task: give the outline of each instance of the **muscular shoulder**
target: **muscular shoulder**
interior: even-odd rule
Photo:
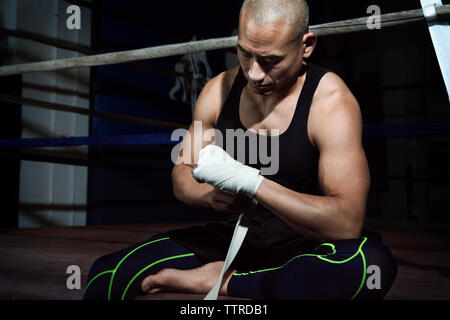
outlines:
[[[335,73],[329,72],[323,76],[316,90],[311,107],[309,124],[310,128],[310,133],[314,144],[319,148],[330,140],[334,141],[338,134],[345,131],[345,135],[354,135],[356,140],[361,133],[362,127],[362,119],[358,102],[343,80]]]
[[[216,124],[218,117],[228,95],[238,71],[240,67],[235,67],[219,74],[206,83],[197,100],[194,113],[194,120],[200,120],[206,122],[212,127]]]

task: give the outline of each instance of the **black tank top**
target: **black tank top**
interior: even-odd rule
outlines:
[[[318,150],[311,144],[307,132],[307,121],[313,97],[320,80],[329,70],[309,62],[306,66],[306,77],[289,127],[277,137],[267,136],[262,136],[245,128],[240,120],[239,111],[240,99],[242,91],[247,83],[241,68],[239,70],[217,121],[216,128],[221,131],[223,138],[223,146],[227,146],[226,129],[244,130],[249,138],[245,140],[245,164],[259,169],[268,168],[267,159],[262,159],[258,156],[256,161],[250,161],[249,152],[250,144],[256,142],[257,155],[260,155],[261,142],[266,145],[267,155],[271,155],[272,139],[278,139],[279,149],[279,170],[274,174],[266,175],[262,172],[265,177],[295,191],[313,195],[319,195],[318,184]],[[283,221],[259,204],[252,222],[263,229],[266,236],[273,237],[276,243],[286,237],[296,237],[300,235]],[[227,148],[228,153],[236,159],[238,155],[230,153]],[[237,138],[233,142],[237,144]]]
[[[227,146],[227,129],[240,129],[246,132],[245,147],[245,164],[262,170],[264,176],[264,168],[269,169],[267,161],[271,156],[273,139],[277,139],[279,143],[279,168],[276,174],[265,175],[269,179],[295,191],[315,195],[319,194],[317,182],[318,150],[311,144],[307,132],[307,123],[312,99],[321,77],[330,70],[309,63],[306,67],[306,78],[302,89],[290,125],[279,137],[263,136],[246,129],[240,120],[239,108],[241,93],[247,82],[240,68],[217,121],[216,128],[221,131],[223,138],[223,146]],[[265,159],[261,159],[258,155],[256,163],[250,160],[250,147],[257,151],[256,155],[265,154],[269,156]],[[261,145],[265,145],[266,150],[260,150]],[[235,137],[234,146],[239,143]],[[236,159],[236,155],[229,153]]]

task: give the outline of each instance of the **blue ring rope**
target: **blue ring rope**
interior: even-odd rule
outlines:
[[[170,133],[158,133],[160,134],[132,135],[92,136],[93,137],[68,137],[46,138],[3,139],[0,139],[0,149],[35,148],[47,147],[80,146],[84,145],[93,146],[113,146],[136,145],[167,145],[179,143],[182,139],[172,142]],[[431,123],[410,123],[388,124],[365,124],[363,130],[363,139],[384,139],[436,135],[446,135],[450,134],[450,122],[435,122]]]
[[[450,122],[432,122],[428,123],[402,123],[380,124],[365,124],[363,130],[363,137],[366,139],[379,139],[400,138],[421,136],[438,135],[446,135],[450,134]]]
[[[145,135],[120,135],[104,136],[82,137],[68,137],[46,138],[35,138],[13,139],[0,139],[0,148],[14,149],[17,148],[30,148],[53,147],[81,146],[85,145],[92,146],[112,146],[135,145],[161,145],[176,144],[180,141],[171,141],[171,134],[149,134]]]

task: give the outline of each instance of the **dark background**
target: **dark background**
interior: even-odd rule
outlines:
[[[310,61],[332,69],[343,78],[360,103],[364,124],[372,124],[450,120],[448,109],[433,117],[433,106],[448,104],[448,98],[426,24],[422,22],[407,25],[344,35],[321,37]],[[89,160],[94,164],[89,169],[88,206],[87,224],[103,224],[222,219],[224,216],[206,209],[190,208],[173,197],[170,175],[172,164],[170,154],[173,144],[141,147],[89,147]],[[199,39],[230,36],[238,23],[238,14],[242,1],[104,1],[96,1],[92,21],[92,48],[101,53],[189,41],[195,36]],[[371,171],[372,183],[366,216],[371,219],[450,222],[449,203],[446,196],[430,197],[434,189],[445,190],[449,187],[449,140],[447,136],[410,137],[416,144],[416,153],[426,153],[426,170],[416,170],[414,157],[400,169],[401,175],[391,170],[389,152],[407,140],[397,139],[391,145],[389,140],[364,140],[364,146]],[[122,64],[91,68],[91,109],[107,111],[189,125],[192,116],[190,104],[168,99],[168,93],[174,84],[174,77]],[[381,14],[420,8],[420,1],[371,1],[310,1],[310,25],[366,16],[367,7],[375,4],[381,8]],[[173,130],[126,124],[122,122],[93,118],[90,124],[90,136],[129,134],[169,133]],[[3,184],[11,187],[5,210],[17,212],[19,162],[10,160],[12,151],[0,160]],[[3,117],[1,125],[2,137],[20,137],[20,112]],[[225,49],[206,52],[214,76],[225,70]],[[399,113],[391,114],[389,109],[404,94],[409,94],[422,101]],[[153,69],[173,70],[180,56],[141,62]],[[415,76],[406,77],[407,81],[389,83],[387,72],[402,73],[406,67],[413,75],[416,68],[423,71]],[[398,206],[386,206],[387,199],[402,203]],[[12,93],[14,89],[2,84],[1,91]],[[395,50],[401,50],[406,60],[400,59]],[[12,227],[15,223],[14,215],[7,224]],[[403,69],[395,70],[397,63],[405,65]],[[20,76],[14,79],[20,83]],[[398,192],[401,197],[392,196]]]

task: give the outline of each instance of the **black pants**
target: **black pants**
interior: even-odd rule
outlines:
[[[357,239],[341,240],[322,243],[312,252],[295,254],[282,265],[262,270],[239,270],[232,275],[227,289],[230,296],[258,299],[382,299],[391,287],[397,274],[397,265],[390,251],[377,239],[362,237]],[[173,240],[167,234],[161,234],[123,250],[103,256],[96,260],[90,269],[83,299],[92,299],[117,300],[134,299],[140,292],[140,284],[144,278],[164,268],[191,269],[202,265],[199,259],[189,250]]]

